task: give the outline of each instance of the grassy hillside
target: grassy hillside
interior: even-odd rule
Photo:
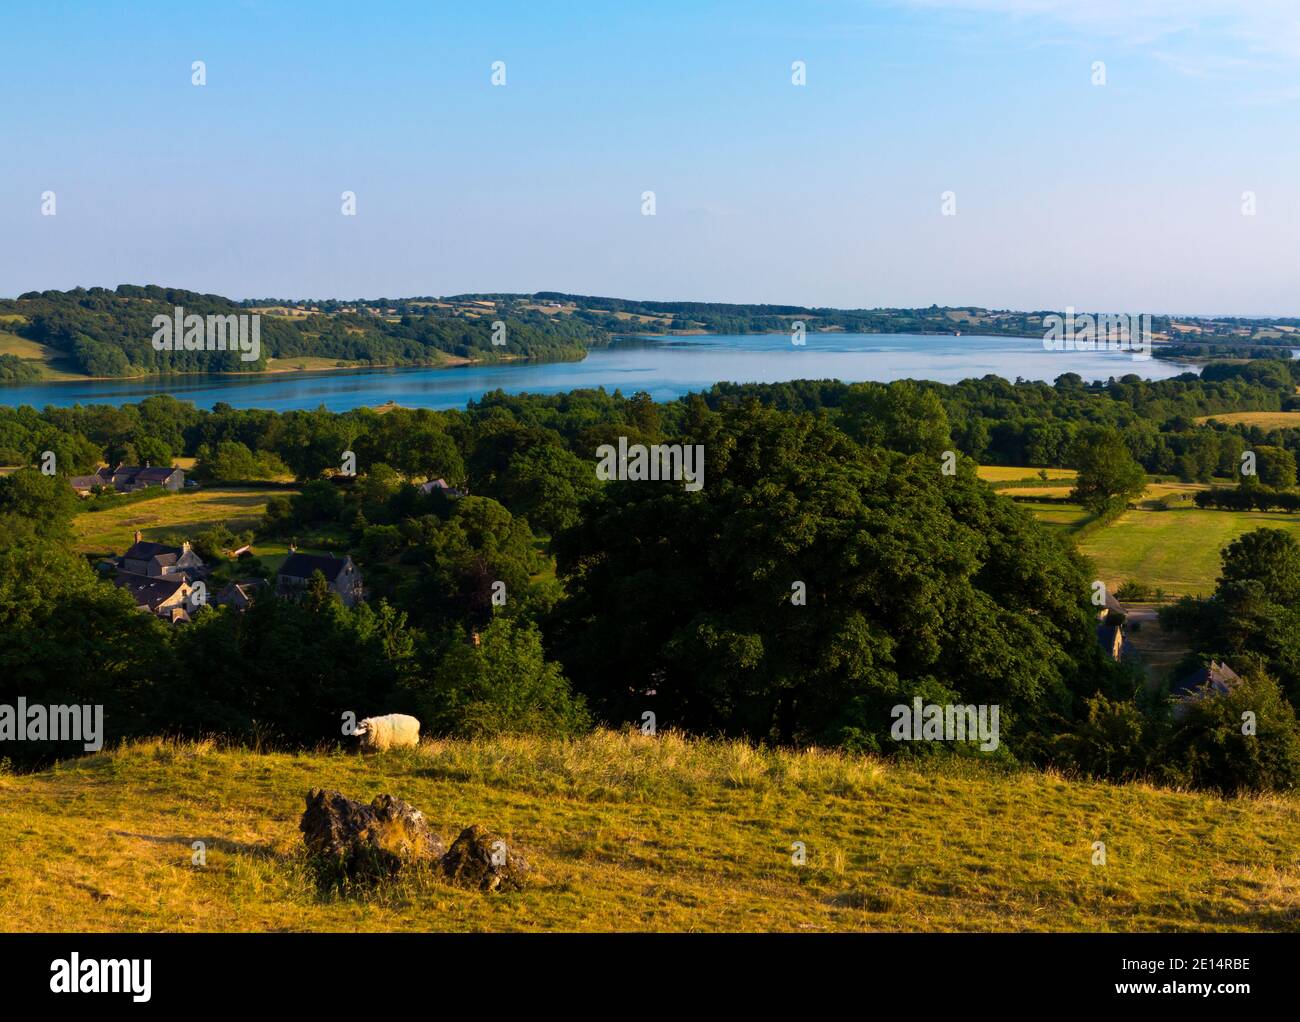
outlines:
[[[36,775],[0,775],[0,911],[9,930],[1215,930],[1300,929],[1300,800],[1280,798],[1226,801],[1209,795],[1077,781],[1031,772],[1004,774],[974,763],[912,768],[822,752],[766,752],[741,744],[599,732],[577,741],[530,739],[431,743],[416,751],[367,758],[347,753],[268,754],[151,740],[70,762]],[[523,893],[491,896],[415,881],[363,899],[319,896],[303,871],[297,823],[307,788],[323,784],[360,799],[388,791],[420,807],[447,840],[472,821],[483,823],[526,853],[546,882]],[[195,840],[207,843],[206,867],[190,865]],[[807,865],[790,862],[795,840],[807,844]],[[1108,863],[1094,867],[1092,843],[1106,842]]]
[[[25,323],[24,316],[0,316],[0,355],[11,354],[31,364],[38,372],[41,380],[54,381],[86,378],[84,374],[76,372],[75,368],[63,354],[48,346],[12,333],[10,328]]]

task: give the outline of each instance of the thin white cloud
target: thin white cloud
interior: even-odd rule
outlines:
[[[1275,69],[1300,59],[1300,4],[1295,0],[898,0],[911,8],[1001,15],[1023,27],[1057,31],[1063,28],[1086,39],[1157,50],[1165,62],[1193,75],[1257,67]]]

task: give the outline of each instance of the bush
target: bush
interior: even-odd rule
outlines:
[[[460,637],[450,642],[437,664],[433,679],[407,683],[406,694],[413,711],[431,733],[472,737],[513,733],[574,734],[590,728],[590,719],[581,696],[574,695],[558,664],[545,660],[539,631],[533,624],[516,624],[506,617],[498,617],[478,637],[478,646]]]
[[[1124,582],[1116,591],[1115,598],[1123,602],[1150,602],[1153,597],[1154,593],[1149,585],[1132,580]]]
[[[1128,780],[1144,775],[1150,761],[1143,736],[1148,726],[1141,711],[1132,701],[1112,701],[1101,693],[1087,700],[1087,718],[1071,733],[1058,736],[1053,742],[1052,759],[1056,765],[1076,769],[1087,774],[1112,780]]]
[[[1185,708],[1161,754],[1164,779],[1194,787],[1215,789],[1230,794],[1245,792],[1282,791],[1293,789],[1300,781],[1300,728],[1293,709],[1274,680],[1263,675],[1243,683],[1227,693],[1182,703]],[[1255,734],[1248,734],[1246,720],[1253,720]]]

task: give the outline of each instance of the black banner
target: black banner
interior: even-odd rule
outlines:
[[[687,1007],[695,997],[773,1008],[772,996],[792,997],[809,1008],[849,1001],[864,1008],[942,1008],[1135,1006],[1222,1012],[1293,1001],[1299,941],[1296,934],[1045,935],[1031,934],[687,935],[607,934],[41,934],[0,936],[0,973],[6,1006],[93,1008],[111,1001],[128,1011],[237,1010],[251,1004],[345,1011],[377,1007],[445,1010],[461,1003],[492,1011],[516,1005],[618,1003]]]

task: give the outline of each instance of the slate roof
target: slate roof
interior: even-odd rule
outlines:
[[[113,472],[113,478],[115,482],[121,477],[124,484],[129,485],[137,483],[162,483],[179,470],[175,468],[127,466],[121,466]]]
[[[1172,688],[1172,694],[1186,696],[1205,688],[1223,695],[1243,681],[1226,663],[1220,663],[1212,660],[1208,665],[1176,682]]]
[[[346,558],[342,559],[329,556],[315,555],[295,552],[287,557],[276,574],[305,580],[310,578],[315,571],[320,570],[328,582],[335,581],[348,562]]]
[[[161,563],[173,563],[183,553],[182,548],[174,546],[147,541],[140,541],[133,544],[124,554],[125,558],[133,560],[149,560],[156,556],[165,559]],[[166,556],[170,556],[170,561],[165,560]]]
[[[113,581],[117,586],[127,589],[138,606],[146,606],[152,611],[156,611],[160,604],[174,595],[185,582],[174,577],[164,578],[146,576],[127,572],[119,572]]]

